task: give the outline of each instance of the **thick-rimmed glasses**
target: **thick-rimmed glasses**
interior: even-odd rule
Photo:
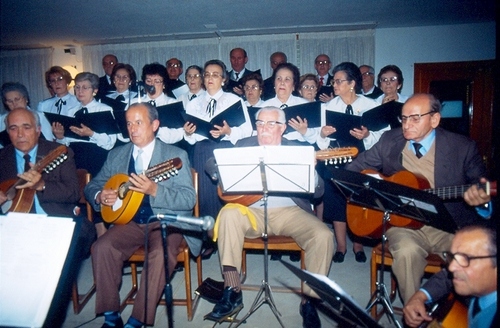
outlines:
[[[49,84],[52,85],[57,84],[59,82],[63,81],[63,77],[61,76],[58,77],[54,79],[50,80],[49,79]]]
[[[331,61],[325,60],[321,61],[316,61],[315,63],[319,66],[323,65],[327,65],[331,63],[329,62]]]
[[[211,78],[209,77],[216,78],[220,78],[222,77],[222,73],[216,72],[204,72],[203,74],[204,78]]]
[[[331,81],[331,86],[336,85],[334,84],[339,85],[343,83],[343,82],[350,81],[346,79],[336,79]]]
[[[417,124],[420,122],[422,116],[423,116],[435,113],[435,111],[429,111],[429,112],[422,114],[413,114],[408,116],[402,115],[400,116],[400,120],[402,124],[406,124],[409,120],[410,123]]]
[[[470,263],[470,261],[474,260],[481,259],[493,258],[497,256],[495,253],[495,255],[475,256],[470,256],[464,253],[456,252],[458,253],[444,252],[442,253],[448,265],[450,265],[453,260],[455,260],[459,266],[465,268],[469,267]]]
[[[303,85],[301,88],[305,90],[310,90],[312,91],[317,89],[318,88],[314,85]]]
[[[201,75],[199,74],[188,74],[187,77],[187,79],[196,79],[201,77]]]
[[[163,84],[163,80],[157,80],[159,79],[154,80],[150,79],[147,79],[146,78],[145,83],[149,85],[156,84]]]
[[[248,86],[244,86],[244,90],[247,91],[254,90],[258,90],[261,88],[257,85],[246,85]]]
[[[276,121],[270,121],[256,120],[256,122],[255,123],[257,128],[262,128],[265,126],[266,126],[271,129],[274,129],[277,125],[281,125],[284,124],[284,123]]]

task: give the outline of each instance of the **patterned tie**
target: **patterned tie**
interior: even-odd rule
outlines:
[[[414,149],[415,147],[415,151],[417,158],[421,159],[420,158],[423,156],[421,152],[420,151],[421,147],[422,149],[422,145],[418,143],[413,143]]]
[[[322,87],[324,83],[324,77],[320,77],[319,86],[320,87]]]
[[[119,95],[116,99],[117,101],[121,101],[121,102],[125,101],[125,97],[123,95]]]
[[[211,98],[208,104],[207,108],[207,112],[211,118],[213,116],[215,111],[216,105],[216,100],[213,98]]]
[[[59,99],[55,104],[55,105],[57,108],[57,113],[60,114],[62,109],[62,106],[65,105],[66,105],[66,101],[63,101],[60,97]]]
[[[287,108],[289,106],[286,104],[282,104],[280,107],[280,109],[284,109],[283,110]]]
[[[141,174],[143,171],[143,157],[142,159],[143,150],[139,148],[137,156],[135,160],[135,168],[136,174]]]
[[[349,105],[351,104],[347,105],[345,112],[346,114],[353,115],[353,109],[351,105]]]
[[[30,156],[29,154],[25,154],[23,157],[25,161],[24,166],[24,172],[26,172],[30,170],[30,164],[29,166],[30,160]]]
[[[196,94],[192,94],[190,98],[189,97],[189,101],[190,101],[197,97],[197,95]]]
[[[156,103],[155,100],[150,100],[149,102],[152,106],[156,107]]]
[[[83,115],[88,114],[88,109],[85,107],[83,107],[75,113],[74,116],[75,117],[77,118]]]

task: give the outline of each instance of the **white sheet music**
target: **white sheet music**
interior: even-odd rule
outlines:
[[[221,149],[214,150],[214,155],[216,160],[220,178],[224,192],[259,192],[263,190],[260,167],[259,165],[262,160],[265,165],[265,169],[268,191],[273,192],[292,192],[313,193],[315,189],[315,180],[314,176],[315,172],[315,154],[313,146],[259,146],[257,147],[248,147]]]
[[[189,91],[189,86],[188,88],[187,84],[185,84],[177,88],[172,90],[172,92],[177,99],[183,94],[188,93]]]
[[[48,217],[44,215],[17,213],[10,213],[6,216],[0,216],[0,325],[16,327],[41,327],[45,319],[57,285],[70,244],[75,224],[72,219]]]

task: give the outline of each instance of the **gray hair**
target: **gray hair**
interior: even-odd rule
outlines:
[[[35,111],[30,109],[20,108],[15,108],[15,109],[7,113],[7,114],[4,119],[4,123],[6,127],[7,131],[8,129],[8,119],[12,113],[16,111],[23,110],[27,111],[32,117],[35,123],[35,126],[39,128],[41,127],[41,124],[39,115],[41,115],[41,113]]]
[[[91,85],[94,90],[99,88],[99,78],[96,74],[88,72],[83,72],[76,75],[74,81],[75,79],[75,84],[78,82],[85,81],[89,81]]]
[[[258,110],[255,115],[255,120],[257,120],[260,113],[263,112],[277,112],[278,114],[278,121],[282,123],[286,123],[286,116],[284,110],[281,109],[277,107],[271,106],[266,106],[268,107],[264,107]]]

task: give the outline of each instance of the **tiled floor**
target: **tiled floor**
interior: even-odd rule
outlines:
[[[351,250],[346,254],[345,263],[333,263],[328,277],[335,282],[358,302],[361,307],[365,308],[370,298],[369,275],[370,271],[369,262],[371,248],[367,247],[365,249],[368,259],[367,263],[357,263],[354,259],[354,255]],[[281,319],[286,327],[302,327],[302,319],[299,313],[300,296],[293,293],[282,293],[275,290],[273,294],[277,309],[282,314]],[[191,322],[187,321],[186,307],[174,306],[174,327],[212,327],[215,322],[203,320],[204,315],[211,311],[213,304],[201,299]],[[71,303],[69,304],[67,317],[64,326],[68,328],[79,327],[94,328],[103,325],[103,317],[95,318],[94,309],[95,296],[93,297],[80,314],[74,315]],[[288,269],[278,262],[269,261],[269,279],[271,286],[282,287],[299,287],[299,280]],[[255,312],[248,319],[241,327],[279,327],[279,323],[272,312],[269,306],[265,303]],[[260,285],[264,276],[263,269],[263,253],[248,254],[248,271],[247,284]],[[210,260],[203,261],[203,278],[210,277],[216,280],[222,280],[218,257],[213,255]],[[79,279],[79,287],[83,289],[91,285],[92,277],[90,261],[84,263]],[[174,297],[182,297],[184,293],[184,273],[177,273],[174,277],[172,283],[174,291]],[[244,290],[244,307],[238,317],[243,317],[248,311],[258,292]],[[158,306],[155,327],[168,327],[168,322],[164,306]],[[320,312],[322,327],[341,327],[325,313]],[[123,295],[130,286],[130,276],[124,276],[122,289]],[[126,321],[130,315],[133,306],[127,306],[121,316]],[[196,288],[196,276],[195,261],[192,265],[192,273],[193,289]],[[379,323],[385,327],[393,327],[384,316]],[[219,327],[227,327],[229,323],[224,323]],[[288,256],[284,256],[282,260],[289,261]],[[348,250],[353,247],[349,243]],[[390,282],[387,274],[386,282]]]

